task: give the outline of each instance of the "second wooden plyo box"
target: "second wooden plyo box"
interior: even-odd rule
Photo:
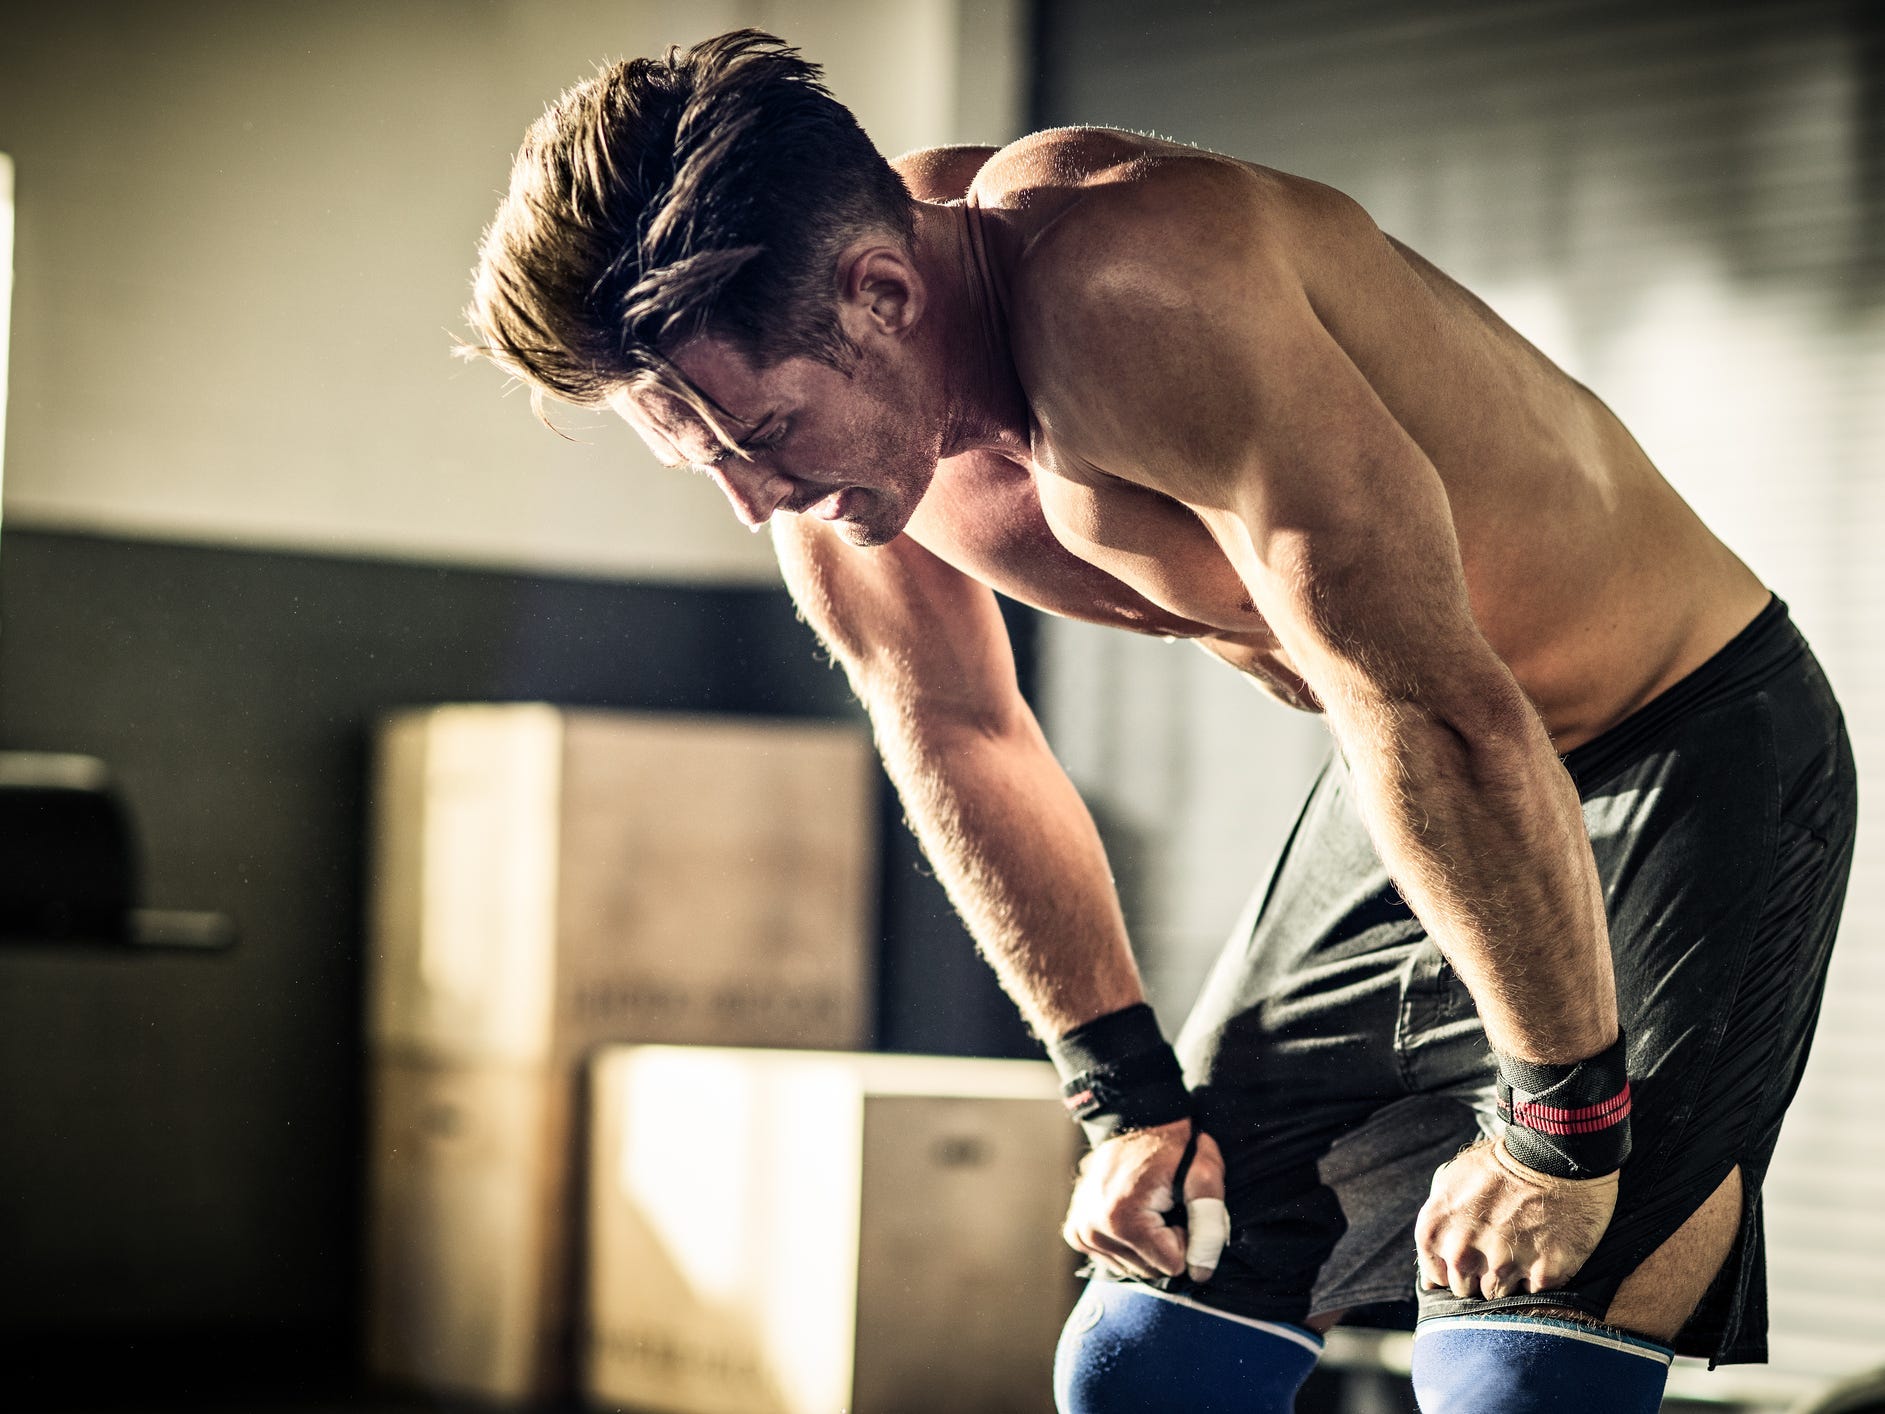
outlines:
[[[1075,1257],[1058,1235],[1081,1137],[1065,1116],[1052,1068],[1043,1062],[666,1047],[618,1047],[601,1052],[593,1068],[584,1393],[598,1406],[698,1414],[1050,1414],[1053,1347],[1075,1295]]]

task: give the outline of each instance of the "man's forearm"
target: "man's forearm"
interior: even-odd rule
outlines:
[[[1142,987],[1129,948],[1114,883],[1089,812],[1026,711],[997,726],[881,706],[873,712],[880,748],[911,825],[973,937],[1036,1034],[1048,1041],[1089,1020],[1143,1000]]]
[[[1529,703],[1514,692],[1511,702],[1481,703],[1455,722],[1407,703],[1351,704],[1335,725],[1355,776],[1372,837],[1392,878],[1472,994],[1496,1051],[1539,1062],[1569,1062],[1593,1055],[1613,1042],[1617,1031],[1615,987],[1602,894],[1575,789]]]

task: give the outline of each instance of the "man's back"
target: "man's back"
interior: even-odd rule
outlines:
[[[965,201],[981,277],[1029,403],[1031,452],[1023,458],[976,451],[945,463],[909,532],[925,548],[995,587],[1051,611],[1197,640],[1298,707],[1317,704],[1255,608],[1197,499],[1147,485],[1149,468],[1085,455],[1091,426],[1137,396],[1156,407],[1198,392],[1190,345],[1145,347],[1135,318],[1146,301],[1170,297],[1169,267],[1186,262],[1185,288],[1223,293],[1222,309],[1197,308],[1213,342],[1241,328],[1257,337],[1269,312],[1260,298],[1240,300],[1235,268],[1256,229],[1300,279],[1314,315],[1444,485],[1475,621],[1538,708],[1561,751],[1589,739],[1695,667],[1755,616],[1767,598],[1758,581],[1691,513],[1612,414],[1461,286],[1377,228],[1353,202],[1313,182],[1150,138],[1092,128],[1042,132],[1003,149],[914,154],[900,165],[920,199]],[[1275,481],[1303,474],[1305,463],[1272,456],[1260,474]],[[1323,429],[1331,440],[1344,436],[1340,418]]]

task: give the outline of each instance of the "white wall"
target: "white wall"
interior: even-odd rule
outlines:
[[[887,152],[972,135],[1009,135],[1019,111],[1020,0],[736,0],[689,5],[648,0],[529,0],[169,4],[95,0],[10,15],[0,58],[0,147],[16,161],[18,262],[4,508],[7,525],[667,579],[766,582],[776,573],[765,540],[744,534],[707,482],[659,469],[624,427],[568,410],[559,420],[576,444],[544,430],[494,367],[460,365],[449,354],[476,247],[524,128],[559,91],[603,61],[749,23],[775,29],[828,65],[830,81]]]

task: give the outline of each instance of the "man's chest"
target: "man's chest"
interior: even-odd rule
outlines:
[[[1089,471],[1064,472],[1050,467],[1036,469],[1033,482],[1043,519],[1057,542],[1073,555],[1096,566],[1160,607],[1221,633],[1248,633],[1266,628],[1247,588],[1222,548],[1195,512],[1175,499],[1105,474]]]
[[[943,463],[909,530],[928,550],[997,590],[1052,613],[1163,635],[1189,637],[1260,633],[1265,625],[1230,562],[1196,515],[1176,501],[1118,481],[1073,478],[992,454],[974,453]]]

